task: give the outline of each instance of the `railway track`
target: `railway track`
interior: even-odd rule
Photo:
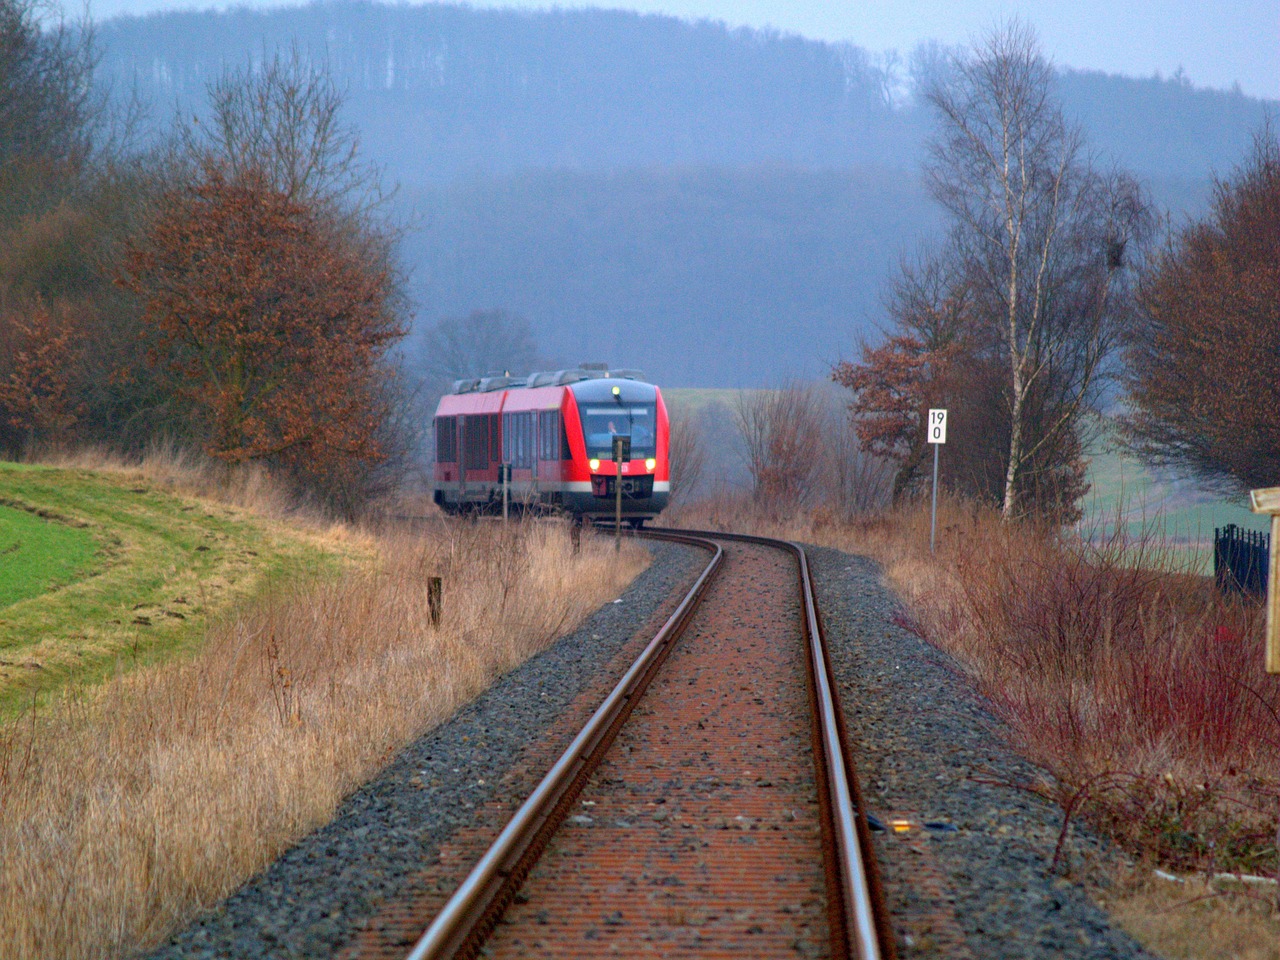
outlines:
[[[681,603],[509,822],[410,951],[409,960],[479,955],[496,956],[678,955],[709,950],[746,956],[892,957],[892,941],[877,884],[869,840],[803,550],[794,545],[755,537],[654,530],[646,536],[702,547],[709,563]],[[761,589],[790,578],[796,592]]]

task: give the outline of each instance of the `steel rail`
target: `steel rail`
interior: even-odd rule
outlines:
[[[406,960],[435,960],[475,952],[590,773],[696,607],[724,553],[711,539],[752,543],[790,552],[798,565],[811,692],[815,717],[815,746],[825,830],[836,852],[836,863],[827,865],[833,882],[833,955],[866,960],[893,960],[896,954],[880,889],[869,832],[829,662],[806,553],[798,543],[751,535],[663,528],[642,532],[644,536],[716,549],[712,559],[688,595],[505,828],[414,947]]]
[[[820,756],[825,769],[820,771],[820,782],[825,781],[827,814],[838,855],[838,883],[844,918],[833,924],[833,936],[835,953],[863,960],[891,960],[897,955],[888,923],[860,792],[849,754],[844,727],[804,548],[795,542],[744,534],[716,533],[708,531],[671,530],[672,533],[759,544],[790,551],[799,565],[802,603],[805,615],[805,629]]]
[[[510,897],[609,745],[617,731],[696,608],[724,557],[721,546],[685,533],[662,537],[712,550],[712,558],[687,595],[520,808],[415,945],[407,960],[437,960],[476,950]]]

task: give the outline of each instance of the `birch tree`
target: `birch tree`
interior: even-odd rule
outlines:
[[[946,255],[955,259],[979,324],[986,327],[1007,371],[1004,398],[1008,443],[1000,502],[1006,520],[1022,515],[1021,492],[1037,483],[1027,472],[1046,459],[1036,455],[1045,447],[1077,448],[1079,444],[1062,444],[1063,434],[1077,432],[1114,352],[1121,323],[1131,308],[1132,263],[1150,231],[1151,218],[1141,188],[1123,171],[1100,171],[1087,154],[1081,129],[1068,123],[1053,95],[1053,66],[1042,56],[1032,29],[1014,20],[976,44],[926,93],[940,124],[930,145],[925,177],[932,194],[951,218]]]

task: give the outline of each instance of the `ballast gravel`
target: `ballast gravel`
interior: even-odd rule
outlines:
[[[330,824],[307,836],[229,898],[148,955],[151,960],[222,958],[320,958],[334,955],[380,907],[411,890],[416,873],[435,858],[443,841],[471,821],[474,810],[490,801],[498,781],[517,762],[526,744],[537,742],[579,691],[594,684],[611,687],[603,669],[643,622],[670,602],[676,590],[686,590],[707,562],[704,550],[650,543],[655,560],[615,602],[606,604],[575,631],[497,681],[491,688],[449,720],[407,747],[378,777],[347,798]]]
[[[1062,862],[1051,872],[1053,854],[1063,823],[1061,809],[1018,787],[1047,775],[1014,753],[1001,739],[999,725],[952,659],[899,626],[903,610],[872,561],[827,549],[807,548],[830,652],[851,737],[858,750],[858,767],[865,805],[890,828],[876,835],[875,844],[902,957],[970,957],[980,960],[1155,958],[1110,922],[1077,881],[1111,855],[1096,838],[1072,825]],[[901,834],[891,827],[894,819],[905,822]]]
[[[875,842],[902,958],[1046,959],[1155,958],[1108,922],[1074,878],[1106,851],[1088,832],[1071,829],[1066,865],[1051,873],[1050,863],[1062,822],[1060,810],[1015,786],[1044,775],[1001,742],[998,724],[949,658],[897,625],[901,608],[873,562],[833,550],[810,547],[810,561],[850,732],[860,746],[859,769],[868,810],[883,820],[908,820],[907,831],[880,833]],[[507,675],[456,716],[406,748],[381,775],[347,799],[331,823],[306,837],[220,905],[148,955],[151,960],[210,958],[317,958],[334,956],[381,907],[412,891],[415,875],[436,858],[443,843],[494,798],[495,785],[518,763],[524,746],[538,740],[579,692],[594,685],[610,686],[602,672],[642,622],[671,601],[675,589],[688,586],[705,564],[705,553],[691,548],[651,543],[655,561],[615,603],[607,604],[576,631]],[[949,829],[925,829],[923,822],[947,824]]]

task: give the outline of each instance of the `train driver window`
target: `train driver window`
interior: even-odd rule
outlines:
[[[656,436],[654,427],[656,410],[654,404],[623,405],[615,403],[597,406],[587,406],[583,411],[583,429],[589,458],[612,459],[612,436],[617,435],[626,435],[631,437],[632,458],[645,458],[654,456]]]

